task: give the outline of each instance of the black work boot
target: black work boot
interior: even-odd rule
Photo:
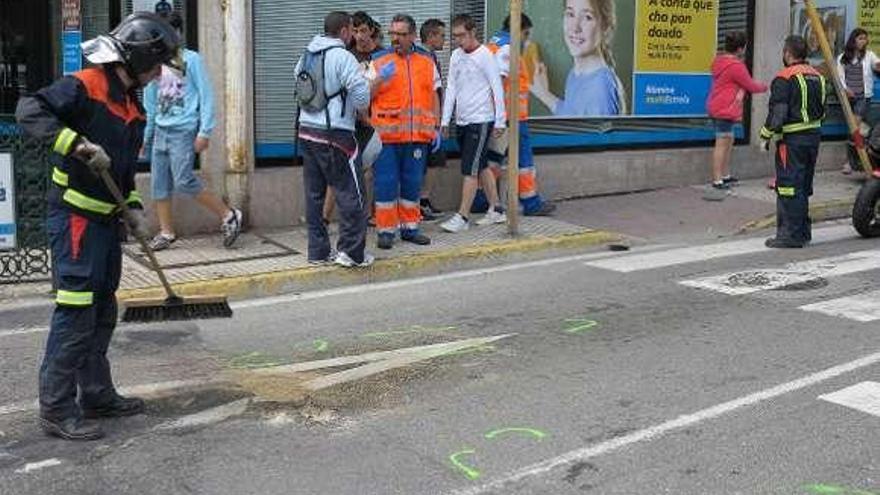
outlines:
[[[145,410],[145,404],[142,399],[134,397],[124,397],[116,395],[110,402],[100,406],[83,406],[83,413],[84,417],[89,419],[122,417],[131,416],[143,413]]]
[[[806,244],[805,242],[798,242],[791,240],[786,240],[773,237],[765,240],[765,246],[769,248],[780,248],[784,249],[795,248],[804,248]]]
[[[81,418],[76,417],[65,419],[53,419],[40,416],[39,421],[41,429],[48,435],[71,441],[90,441],[97,440],[104,437],[104,432],[97,424],[86,422]]]
[[[429,245],[432,240],[423,234],[419,233],[415,233],[413,234],[402,234],[401,239],[406,242],[412,243],[418,245]]]

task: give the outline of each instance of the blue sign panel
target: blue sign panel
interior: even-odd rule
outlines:
[[[62,35],[62,49],[63,57],[62,63],[63,75],[69,75],[82,69],[82,54],[81,50],[82,36],[81,31],[64,31]]]

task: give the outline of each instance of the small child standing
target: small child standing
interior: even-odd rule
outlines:
[[[491,52],[479,42],[475,34],[476,24],[470,16],[458,15],[452,23],[452,36],[458,47],[453,53],[450,62],[448,85],[444,100],[441,132],[446,138],[453,111],[455,111],[458,138],[461,154],[461,170],[464,177],[459,211],[440,226],[446,231],[454,233],[469,229],[468,217],[480,180],[487,195],[490,207],[485,216],[477,222],[479,226],[506,222],[506,216],[500,205],[495,178],[488,166],[488,141],[491,133],[500,134],[506,126],[505,119],[504,92],[500,73]]]

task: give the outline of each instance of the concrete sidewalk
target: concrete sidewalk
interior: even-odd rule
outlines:
[[[223,249],[219,235],[179,239],[172,249],[157,254],[173,286],[182,294],[227,294],[232,300],[335,287],[357,283],[387,281],[415,275],[428,275],[483,266],[488,263],[539,256],[544,252],[579,252],[621,240],[626,243],[700,243],[771,227],[775,224],[775,193],[766,187],[766,180],[746,180],[722,196],[724,201],[705,201],[706,185],[672,188],[630,194],[577,199],[561,202],[555,218],[522,217],[520,237],[509,237],[506,225],[475,227],[458,235],[441,232],[438,222],[424,224],[424,230],[433,240],[432,244],[424,247],[398,242],[391,251],[375,249],[375,233],[368,233],[368,250],[377,257],[376,265],[367,269],[346,269],[334,266],[313,266],[306,263],[307,239],[304,226],[269,232],[243,233],[234,249]],[[861,182],[854,176],[844,176],[836,171],[817,174],[811,208],[815,221],[848,217]],[[124,273],[119,294],[120,299],[161,296],[158,279],[135,244],[125,245]],[[22,284],[0,286],[0,302],[30,297],[48,297],[50,284]],[[336,226],[332,224],[331,229],[334,239]]]

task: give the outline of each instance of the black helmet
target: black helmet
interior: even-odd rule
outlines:
[[[145,12],[139,12],[130,15],[125,19],[109,34],[119,44],[119,51],[129,75],[137,81],[137,76],[148,72],[156,66],[162,64],[173,65],[179,54],[180,42],[178,32],[158,15]]]

